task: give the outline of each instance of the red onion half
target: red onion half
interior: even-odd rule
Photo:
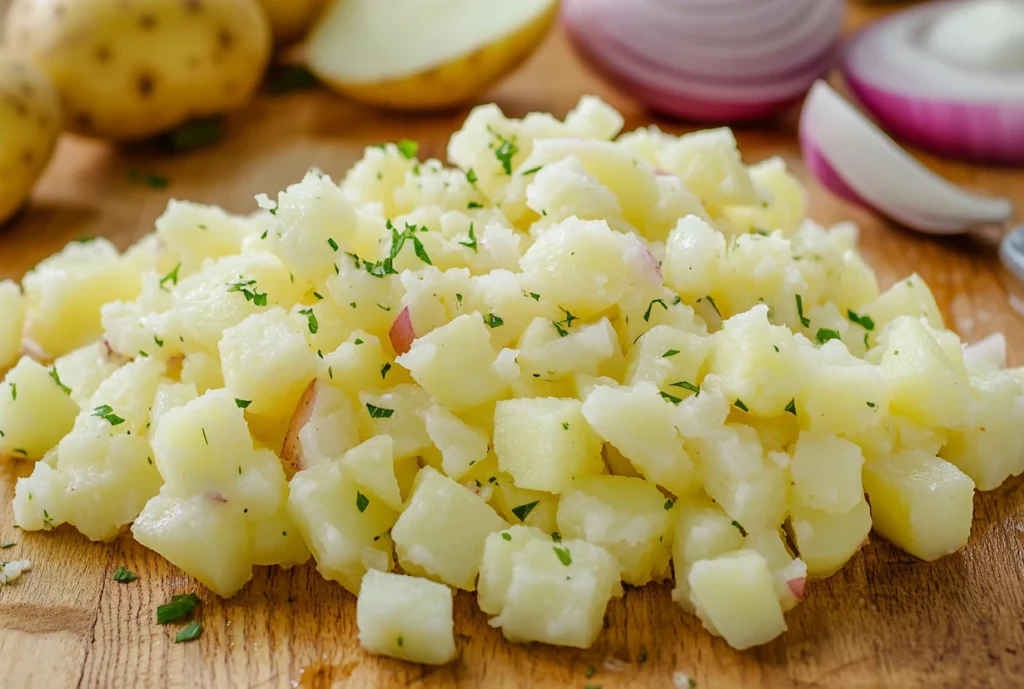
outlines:
[[[864,106],[887,131],[904,140],[937,153],[956,158],[1005,164],[1024,162],[1024,3],[1019,0],[958,0],[954,2],[935,2],[908,9],[868,26],[853,37],[843,51],[841,66],[847,83]]]
[[[671,116],[700,121],[724,122],[756,119],[775,114],[798,100],[828,67],[835,53],[843,16],[843,0],[563,0],[564,18],[572,40],[583,57],[613,82],[651,108]]]

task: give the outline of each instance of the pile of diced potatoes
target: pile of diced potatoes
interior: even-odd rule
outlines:
[[[68,523],[93,540],[110,540],[130,527],[134,537],[224,597],[235,595],[256,566],[295,566],[313,557],[321,574],[358,595],[359,640],[372,652],[427,664],[455,658],[452,590],[476,591],[480,607],[509,640],[587,648],[599,636],[607,604],[628,586],[672,579],[674,601],[735,648],[764,644],[787,630],[784,614],[803,598],[807,579],[836,573],[875,532],[920,559],[932,560],[962,548],[970,535],[974,489],[989,490],[1024,470],[1024,370],[1005,370],[1005,344],[999,336],[967,348],[946,328],[927,284],[914,275],[880,293],[875,277],[855,250],[856,230],[848,224],[826,229],[805,218],[804,192],[779,158],[746,167],[727,128],[671,137],[652,127],[619,136],[621,115],[595,98],[584,98],[563,122],[543,113],[510,120],[494,105],[476,108],[448,145],[449,169],[436,160],[418,161],[413,141],[370,148],[339,185],[316,170],[245,217],[213,207],[173,201],[152,233],[122,254],[104,239],[71,244],[14,283],[0,284],[0,368],[11,367],[0,389],[0,455],[36,463],[31,475],[18,481],[13,509],[20,528],[40,531]]]

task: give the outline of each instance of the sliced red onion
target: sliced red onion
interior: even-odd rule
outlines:
[[[909,142],[942,155],[985,162],[1024,163],[1024,3],[1007,0],[960,0],[953,2],[933,2],[900,12],[864,28],[849,41],[840,60],[845,78],[858,99],[886,130]]]
[[[798,100],[827,69],[834,56],[842,22],[843,0],[565,0],[563,4],[565,24],[580,54],[615,83],[653,109],[685,119],[720,122],[755,119],[773,115]]]
[[[803,155],[810,171],[822,184],[841,197],[863,204],[906,226],[929,233],[946,234],[962,232],[982,224],[1003,222],[1011,216],[1014,208],[1008,199],[977,196],[937,176],[908,154],[824,82],[819,81],[813,86],[804,106],[800,122],[800,139]]]

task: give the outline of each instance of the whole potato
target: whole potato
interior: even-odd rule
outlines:
[[[282,45],[286,45],[296,41],[302,37],[317,15],[324,4],[324,0],[259,0],[268,17],[275,43]]]
[[[270,55],[271,39],[267,18],[256,0],[14,0],[8,17],[6,35],[9,47],[30,57],[51,77],[64,103],[68,128],[82,134],[120,140],[139,139],[171,129],[191,119],[220,113],[246,103],[257,86]]]
[[[24,59],[0,48],[0,223],[10,218],[22,205],[50,158],[61,130],[60,103],[56,92],[43,72]]]

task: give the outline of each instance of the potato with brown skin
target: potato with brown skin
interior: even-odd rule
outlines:
[[[62,126],[59,100],[53,86],[41,71],[26,60],[7,51],[0,50],[0,223],[6,221],[20,209],[50,159]]]
[[[324,0],[259,0],[268,18],[275,43],[279,45],[288,45],[302,38],[324,5]]]
[[[8,47],[31,58],[51,78],[64,104],[68,129],[82,134],[118,140],[141,139],[173,128],[190,120],[222,113],[245,104],[258,86],[270,55],[271,39],[267,18],[256,0],[15,0],[8,16],[5,31]]]

